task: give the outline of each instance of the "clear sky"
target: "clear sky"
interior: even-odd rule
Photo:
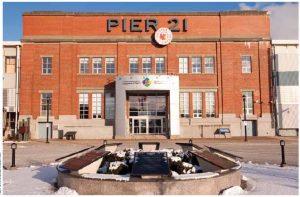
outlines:
[[[22,36],[22,13],[32,11],[53,11],[57,10],[62,11],[71,11],[78,12],[82,11],[87,12],[127,12],[136,11],[140,12],[163,11],[167,12],[168,11],[217,11],[249,9],[254,9],[263,10],[267,8],[271,10],[275,7],[280,9],[281,7],[286,5],[286,3],[253,3],[231,2],[226,2],[220,3],[216,2],[212,3],[200,2],[189,2],[191,3],[183,2],[150,2],[152,3],[144,2],[91,2],[86,3],[80,2],[28,2],[24,3],[16,2],[3,2],[3,40],[6,41],[20,40]],[[297,36],[298,34],[298,4],[293,4],[289,3],[291,8],[297,7]],[[289,10],[286,11],[290,14]]]

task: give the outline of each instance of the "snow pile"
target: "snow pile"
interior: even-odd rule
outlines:
[[[110,162],[109,169],[108,167],[108,172],[114,174],[126,174],[126,173],[128,170],[128,165],[124,162],[118,161],[114,161],[116,162]]]
[[[242,195],[247,193],[247,192],[243,190],[240,186],[234,186],[232,187],[231,187],[223,191],[221,195]]]
[[[170,161],[174,162],[178,162],[182,160],[181,158],[176,156],[173,156],[169,158],[172,160]]]
[[[174,174],[172,170],[172,172],[172,177],[175,177],[173,178],[177,180],[198,179],[202,179],[214,177],[219,176],[219,174],[217,173],[209,172],[203,173],[187,174],[179,174],[181,175],[176,174],[176,171]]]
[[[79,195],[76,191],[71,189],[67,187],[60,187],[59,190],[54,193],[54,195]]]
[[[129,181],[130,179],[130,174],[121,175],[107,174],[83,174],[82,177],[94,179],[107,180],[125,181]]]

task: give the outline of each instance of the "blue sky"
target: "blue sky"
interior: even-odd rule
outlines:
[[[217,3],[217,2],[212,3],[200,2],[183,3],[179,2],[153,2],[149,3],[145,2],[138,3],[140,2],[115,2],[111,3],[105,2],[91,2],[87,3],[75,2],[43,2],[45,3],[37,2],[29,2],[25,3],[13,2],[3,2],[3,41],[16,40],[20,40],[22,36],[22,14],[23,12],[48,10],[49,11],[57,10],[64,11],[73,11],[77,12],[81,11],[90,12],[124,12],[137,11],[141,12],[162,11],[220,11],[230,10],[251,9],[258,9],[262,10],[266,7],[272,9],[273,7],[277,7],[284,6],[284,3],[256,3],[228,2]],[[294,4],[290,7],[297,7],[297,13],[298,11],[298,4]]]

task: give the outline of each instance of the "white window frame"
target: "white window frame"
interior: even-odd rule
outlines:
[[[194,92],[192,93],[193,97],[193,117],[196,118],[202,118],[203,116],[202,98],[202,92]]]
[[[243,55],[241,56],[242,66],[242,73],[251,73],[252,71],[252,60],[250,55]]]
[[[129,58],[129,71],[132,75],[133,74],[139,73],[139,58],[137,57],[133,57]],[[134,71],[136,72],[133,72]]]
[[[201,73],[202,71],[201,66],[202,68],[202,57],[192,57],[192,73]]]
[[[179,57],[179,73],[184,74],[188,73],[189,67],[189,58],[187,57]]]
[[[95,119],[102,118],[102,94],[100,93],[93,93],[92,96],[92,118]]]
[[[12,73],[16,73],[16,65],[17,61],[16,63],[17,59],[16,56],[5,56],[5,73],[11,74]]]
[[[246,97],[245,103],[246,107],[246,115],[250,115],[253,114],[253,92],[251,91],[244,91],[242,92]],[[242,107],[243,112],[241,113],[244,113],[244,102],[243,105],[243,109]],[[242,101],[243,103],[243,100]]]
[[[52,74],[52,57],[42,57],[42,73],[43,75],[47,75]]]
[[[189,92],[180,92],[180,117],[183,118],[189,118],[189,106],[190,102],[189,99]]]
[[[215,92],[205,92],[206,109],[206,116],[207,118],[214,117],[216,116],[215,107]]]
[[[156,74],[164,74],[166,72],[165,69],[165,58],[163,57],[157,57],[156,59],[155,57],[155,62]]]
[[[101,74],[102,72],[102,58],[100,57],[94,57],[96,58],[92,58],[93,69],[93,73],[96,74]]]
[[[208,74],[214,74],[215,70],[215,57],[213,56],[206,56],[204,59],[205,69],[205,73]]]
[[[106,59],[105,57],[105,61],[106,73],[109,74],[114,74],[116,71],[115,58],[113,57],[107,57]]]
[[[152,58],[150,57],[143,57],[142,60],[142,73],[152,73]]]
[[[49,104],[49,117],[52,113],[52,93],[48,92],[43,92],[45,93],[41,93],[40,96],[40,116],[46,116],[47,114],[47,97],[51,98],[50,99]],[[44,108],[46,109],[43,109]]]
[[[89,101],[88,94],[86,93],[80,93],[79,96],[79,118],[82,119],[89,119],[89,103],[88,99]],[[85,105],[82,107],[87,107],[87,109],[85,109],[81,110],[81,105]],[[81,113],[82,112],[84,113]]]
[[[79,60],[79,73],[81,74],[85,74],[89,73],[89,58],[85,57],[81,57]]]

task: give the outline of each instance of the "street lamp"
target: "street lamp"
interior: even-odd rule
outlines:
[[[244,140],[246,143],[247,139],[247,129],[246,114],[246,96],[244,95],[241,97],[243,98],[244,112],[244,122],[245,134],[245,138]]]
[[[46,129],[46,133],[47,131],[46,136],[46,143],[49,143],[49,138],[48,140],[49,136],[49,107],[50,103],[49,105],[50,101],[50,99],[51,98],[47,97],[47,114]]]
[[[15,162],[15,151],[17,148],[17,144],[16,143],[12,143],[11,145],[12,153],[12,163],[11,167],[16,167]]]

